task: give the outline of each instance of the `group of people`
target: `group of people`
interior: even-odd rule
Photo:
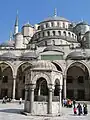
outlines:
[[[3,100],[2,103],[11,102],[11,98],[8,98],[6,95],[4,98],[3,96]]]
[[[63,107],[70,107],[68,108],[72,107],[72,100],[68,99],[63,99]]]
[[[85,103],[83,104],[83,108],[79,102],[76,108],[76,105],[74,103],[74,109],[73,107],[74,113],[75,114],[82,115],[80,114],[87,115],[88,113],[87,104]]]
[[[63,107],[70,107],[68,108],[73,107],[74,114],[77,115],[75,114],[82,115],[80,114],[87,115],[88,113],[87,104],[85,102],[82,106],[79,102],[76,106],[76,101],[74,100],[67,99],[63,99],[62,103]]]

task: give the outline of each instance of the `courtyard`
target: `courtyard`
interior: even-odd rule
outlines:
[[[77,120],[75,119],[80,120],[90,120],[90,104],[88,104],[88,115],[86,116],[80,115],[82,116],[74,115],[73,113],[73,109],[71,108],[62,108],[62,115],[61,116],[53,117],[39,116],[26,116],[22,114],[21,115],[21,111],[23,111],[24,106],[23,102],[20,106],[18,102],[14,103],[8,103],[4,104],[0,103],[0,120]]]

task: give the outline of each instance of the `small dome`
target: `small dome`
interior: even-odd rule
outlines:
[[[76,51],[69,53],[66,58],[67,61],[68,59],[71,60],[84,60],[86,57],[86,53],[84,53],[79,51]]]
[[[55,51],[63,53],[65,52],[58,47],[56,46],[47,46],[43,51],[43,52],[50,51]]]
[[[89,24],[85,21],[83,21],[77,24],[78,25],[87,25]]]
[[[69,22],[70,21],[66,19],[66,18],[58,16],[51,16],[53,17],[48,17],[48,18],[44,20],[44,22],[49,21],[55,21],[53,20],[58,21],[65,21]]]
[[[7,47],[13,47],[15,42],[16,41],[10,40],[12,41],[8,40],[10,41],[6,41],[0,45],[0,46]]]
[[[13,54],[11,52],[7,52],[1,55],[0,56],[1,59],[10,59],[8,60],[12,59],[16,59],[17,57]]]
[[[33,29],[33,27],[29,22],[25,24],[24,23],[23,27],[32,27]]]
[[[53,70],[57,71],[57,69],[55,65],[49,61],[47,60],[40,60],[36,62],[35,61],[34,68],[35,69],[40,69],[49,70]]]
[[[34,52],[28,52],[24,53],[21,57],[21,59],[26,59],[24,60],[29,59],[36,59],[38,57],[36,53]]]

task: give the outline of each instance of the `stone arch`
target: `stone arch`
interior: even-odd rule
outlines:
[[[6,96],[10,97],[11,98],[12,98],[12,94],[13,90],[12,92],[13,84],[14,70],[14,69],[10,63],[8,62],[0,61],[0,70],[1,68],[0,73],[0,92],[1,90],[0,94],[0,98],[2,98]]]
[[[35,84],[36,86],[36,82],[39,78],[44,77],[42,78],[46,79],[47,83],[47,85],[52,84],[51,78],[46,74],[41,72],[39,72],[39,73],[35,75],[32,79],[32,84]]]
[[[48,87],[46,79],[42,77],[41,76],[38,80],[37,78],[36,84],[36,88],[34,89],[35,95],[36,96],[47,96],[48,94]]]
[[[67,72],[71,65],[76,63],[80,63],[84,65],[87,69],[89,74],[89,78],[90,76],[90,70],[86,63],[82,61],[72,61],[66,68],[64,72],[65,77],[67,74]]]
[[[62,74],[61,72],[61,75],[56,75],[54,76],[52,84],[55,85],[55,81],[58,79],[61,86],[63,81]]]
[[[71,62],[73,63],[69,65],[66,72],[66,78],[67,90],[66,88],[67,92],[67,97],[73,99],[75,96],[75,99],[80,100],[88,100],[90,99],[89,96],[90,92],[87,91],[90,91],[89,88],[90,83],[89,76],[90,78],[89,74],[89,70],[86,64],[82,61],[78,62],[79,61],[75,62],[77,61],[73,62]]]
[[[21,62],[17,65],[16,70],[16,84],[17,88],[16,86],[16,91],[17,95],[16,93],[16,99],[20,99],[18,98],[22,97],[22,99],[25,99],[25,86],[26,72],[29,68],[30,69],[32,64],[29,62]]]
[[[14,76],[15,69],[14,68],[9,62],[4,61],[0,61],[0,64],[4,63],[5,64],[6,64],[11,68],[13,76]]]
[[[64,69],[62,65],[56,61],[51,62],[56,66],[57,70],[58,70],[64,73]],[[58,67],[58,68],[57,69],[57,67]]]
[[[31,65],[33,64],[30,62],[25,62],[27,61],[19,63],[19,66],[18,64],[15,70],[16,70],[15,73],[16,71],[16,76],[17,74],[17,69],[18,71],[19,67],[26,63],[29,63]]]
[[[54,84],[55,89],[54,90],[54,96],[59,96],[60,83],[60,80],[57,78],[56,77]]]

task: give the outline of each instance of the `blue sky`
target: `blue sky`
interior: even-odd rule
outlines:
[[[58,16],[62,16],[70,20],[71,21],[75,21],[77,22],[83,19],[83,20],[88,22],[89,24],[90,22],[90,0],[0,0],[0,44],[3,41],[8,40],[9,38],[10,31],[14,32],[13,31],[16,15],[17,10],[18,10],[19,16],[19,30],[21,30],[21,26],[29,21],[30,21],[31,24],[34,24],[39,22],[50,16],[53,16],[54,12],[54,8],[57,8],[58,14]]]

